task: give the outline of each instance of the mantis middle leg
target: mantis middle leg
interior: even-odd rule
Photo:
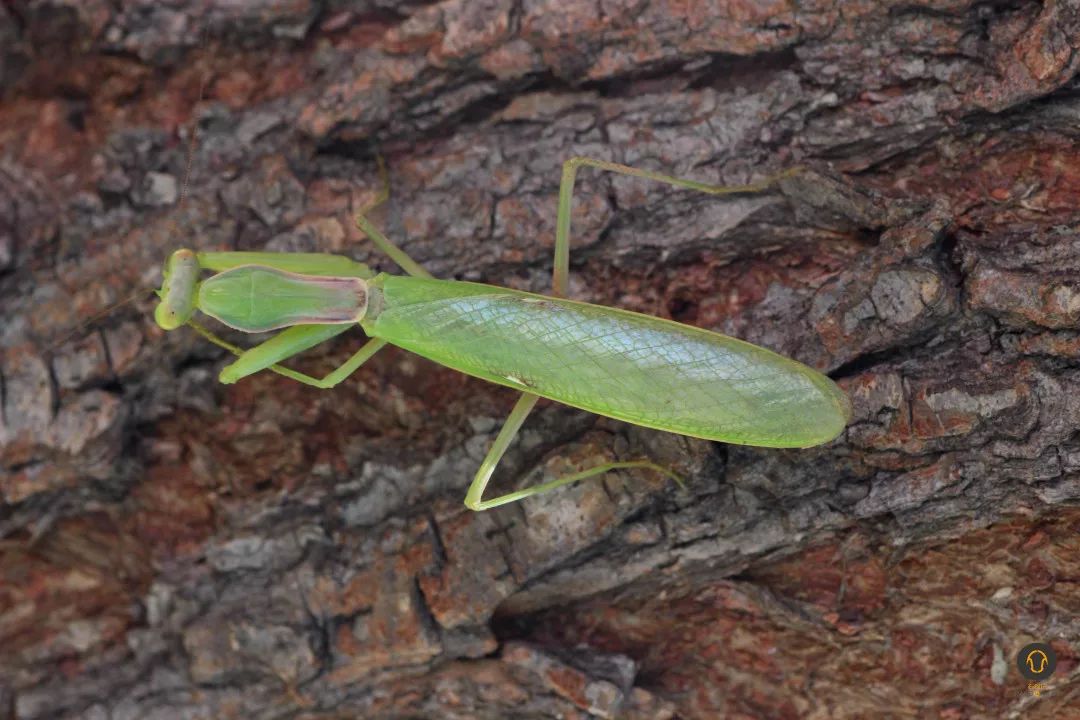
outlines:
[[[646,179],[710,194],[730,194],[762,192],[783,178],[799,172],[800,168],[794,168],[754,184],[731,186],[713,185],[666,175],[603,160],[577,156],[566,161],[563,165],[558,200],[552,294],[557,297],[567,297],[568,288],[570,229],[573,189],[578,168],[585,166]],[[575,482],[619,469],[648,469],[661,473],[681,484],[681,478],[668,469],[645,460],[604,463],[574,474],[561,477],[485,501],[482,497],[493,472],[538,399],[536,395],[523,392],[484,459],[468,490],[465,505],[475,511],[485,510],[548,491]]]
[[[372,241],[376,246],[410,275],[416,277],[433,278],[430,273],[378,230],[364,215],[388,200],[390,190],[389,179],[384,161],[381,156],[377,156],[378,168],[382,187],[373,200],[366,205],[357,213],[355,220],[358,226]]]

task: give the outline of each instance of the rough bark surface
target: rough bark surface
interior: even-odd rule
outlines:
[[[1066,717],[1080,705],[1080,434],[1080,146],[1080,10],[1074,1],[601,0],[285,1],[14,0],[0,8],[0,718],[588,718]],[[390,165],[393,197],[372,218],[436,275],[548,290],[560,162],[584,154],[712,182],[743,183],[800,163],[808,169],[769,194],[721,199],[585,170],[576,197],[571,287],[574,297],[674,318],[758,342],[829,372],[852,396],[856,417],[843,437],[820,449],[785,451],[723,446],[628,427],[547,403],[536,412],[501,470],[504,487],[606,458],[650,457],[687,475],[686,489],[629,472],[479,515],[462,508],[465,487],[515,397],[396,350],[384,351],[341,387],[324,393],[266,373],[227,387],[215,382],[226,357],[188,330],[163,334],[149,316],[163,258],[174,248],[336,251],[391,271],[350,220],[378,188],[375,147]],[[1034,698],[1014,666],[1015,651],[1032,640],[1051,642],[1060,662],[1047,690]],[[320,373],[362,341],[358,330],[298,361]],[[197,136],[185,194],[186,147]]]

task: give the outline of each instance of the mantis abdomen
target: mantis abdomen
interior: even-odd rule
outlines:
[[[367,333],[458,371],[595,413],[648,427],[723,442],[774,447],[807,447],[831,440],[843,430],[851,414],[848,398],[828,378],[809,367],[768,350],[720,334],[637,313],[474,283],[381,275],[369,282],[382,296],[382,306],[361,323]]]

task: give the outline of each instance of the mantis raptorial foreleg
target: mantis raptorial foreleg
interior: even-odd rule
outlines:
[[[212,343],[236,355],[238,360],[222,369],[219,378],[221,382],[228,384],[265,369],[302,383],[323,389],[332,388],[354,372],[387,343],[383,340],[371,339],[366,343],[347,360],[322,378],[317,378],[276,364],[350,329],[353,325],[298,325],[285,330],[266,341],[246,350],[225,341],[197,322],[189,320],[188,325]]]
[[[298,354],[351,328],[351,325],[299,325],[287,329],[264,342],[238,354],[238,360],[222,369],[218,379],[223,383],[229,384],[264,369],[270,369],[305,384],[323,389],[333,388],[354,372],[387,343],[383,340],[371,339],[345,361],[323,377],[318,378],[281,367],[276,363],[294,355]],[[232,350],[226,343],[218,342],[219,346]]]
[[[754,184],[734,186],[713,185],[674,177],[602,160],[578,156],[567,160],[563,165],[558,201],[552,294],[557,297],[566,297],[568,290],[570,229],[573,189],[578,168],[585,166],[665,183],[674,186],[716,195],[759,192],[767,189],[781,179],[799,172],[799,168],[793,168]],[[512,502],[616,469],[651,469],[681,483],[679,476],[666,468],[646,460],[604,463],[574,474],[562,477],[488,500],[482,500],[483,493],[496,467],[538,399],[536,395],[523,392],[483,461],[467,492],[465,503],[472,510],[484,510]]]

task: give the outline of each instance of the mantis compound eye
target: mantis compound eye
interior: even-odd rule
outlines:
[[[174,252],[167,260],[163,272],[163,282],[158,294],[161,299],[155,310],[155,321],[164,330],[173,330],[185,324],[194,312],[194,304],[199,275],[199,266],[195,253],[185,248]]]

